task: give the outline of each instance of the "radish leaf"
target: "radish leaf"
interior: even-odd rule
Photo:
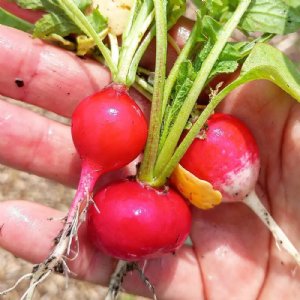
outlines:
[[[82,33],[82,31],[62,13],[58,14],[59,13],[50,13],[45,15],[35,23],[35,28],[33,34],[34,37],[44,38],[49,36],[52,34],[57,34],[63,37],[67,36],[71,33],[78,33],[78,34]]]
[[[168,1],[167,2],[167,16],[168,28],[172,27],[177,21],[181,15],[182,16],[185,12],[186,8],[186,0],[170,0]]]
[[[263,79],[271,81],[293,97],[295,99],[300,103],[300,72],[289,58],[276,48],[267,44],[260,43],[255,46],[246,60],[241,70],[240,76],[234,81],[222,90],[216,97],[221,99],[225,97],[228,93],[237,87],[247,82],[255,80]]]
[[[36,10],[43,9],[48,7],[48,3],[51,2],[55,3],[55,0],[54,1],[48,0],[17,0],[13,1],[15,2],[21,7],[25,9],[29,9]],[[92,0],[74,0],[74,2],[78,7],[79,9],[84,10],[89,6],[92,4]]]
[[[45,38],[52,34],[56,34],[63,37],[67,36],[72,33],[81,34],[83,33],[81,29],[70,19],[58,4],[57,0],[41,0],[42,6],[49,13],[46,14],[40,19],[35,23],[35,28],[33,33],[34,37]],[[94,9],[87,17],[94,30],[98,33],[107,27],[107,20],[103,17],[98,9]],[[73,1],[79,9],[84,10],[90,5],[90,1],[81,0]]]
[[[300,28],[300,7],[297,8],[289,6],[288,4],[280,0],[254,0],[242,19],[239,26],[244,30],[252,32],[256,31],[263,32],[273,33],[278,34],[286,34],[290,33],[295,32]]]
[[[281,34],[286,34],[294,32],[300,29],[300,7],[299,0],[253,0],[240,22],[239,27],[242,31]],[[207,10],[207,14],[223,23],[228,20],[240,1],[234,0],[231,1],[227,0],[208,0],[206,1],[194,0],[194,3],[201,8],[205,7]]]
[[[42,9],[43,7],[42,0],[17,0],[13,2],[15,2],[21,7],[25,9],[30,9],[35,10]]]

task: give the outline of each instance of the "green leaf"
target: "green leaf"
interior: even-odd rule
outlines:
[[[240,49],[243,49],[242,45],[239,43],[227,43],[221,53],[217,61],[211,71],[208,77],[208,81],[218,74],[225,73],[232,73],[237,70],[238,66],[238,61],[242,59],[244,56]],[[202,50],[196,58],[194,62],[194,67],[196,72],[199,71],[204,61],[213,47],[212,42],[211,44],[210,39],[205,45]],[[243,46],[245,46],[244,42]]]
[[[92,5],[92,0],[73,0],[79,9],[82,11],[86,10],[88,7]]]
[[[63,37],[67,36],[70,34],[83,34],[82,30],[68,17],[58,4],[57,0],[41,0],[43,7],[49,14],[46,14],[40,19],[35,23],[35,27],[33,35],[40,38],[46,38],[53,34],[59,35]],[[101,32],[101,31],[107,27],[107,20],[101,14],[98,9],[94,9],[87,17],[89,21],[97,33]],[[73,2],[81,9],[84,10],[90,5],[90,0],[77,0]]]
[[[167,2],[167,16],[168,28],[172,27],[177,21],[181,15],[182,16],[185,12],[186,8],[186,0],[170,0],[168,1]]]
[[[242,19],[239,28],[245,31],[252,32],[283,34],[294,32],[300,29],[300,0],[253,0]],[[198,0],[194,0],[194,1],[198,7],[204,7],[207,9],[207,13],[213,18],[223,23],[229,19],[239,2],[238,0],[208,0],[204,1]]]
[[[206,2],[206,6],[211,16],[219,20],[223,14],[227,12],[229,8],[229,0],[209,0],[207,1]]]
[[[224,97],[231,91],[237,87],[247,82],[255,80],[263,79],[271,81],[293,97],[295,99],[300,103],[300,72],[289,58],[277,49],[267,44],[262,43],[256,45],[253,49],[243,65],[240,75],[237,79],[222,90],[217,97]]]
[[[8,26],[27,32],[32,32],[34,27],[32,24],[20,18],[19,18],[0,7],[0,24]]]
[[[283,0],[283,2],[287,4],[287,5],[295,8],[300,6],[299,0]]]
[[[25,9],[30,9],[34,10],[43,9],[46,7],[50,7],[46,3],[50,1],[40,0],[16,0],[15,2],[21,7]],[[73,0],[76,5],[77,5],[79,9],[83,11],[84,10],[92,4],[92,0]]]
[[[194,81],[195,77],[196,77],[196,73],[192,64],[191,61],[187,60],[186,60],[182,62],[179,68],[179,70],[176,82],[174,88],[174,94],[176,95],[182,88],[182,87],[187,79]]]
[[[16,3],[21,7],[25,9],[29,9],[36,10],[43,9],[43,7],[42,0],[16,0]]]
[[[68,17],[63,14],[54,13],[50,13],[45,15],[35,23],[35,28],[33,34],[34,37],[42,38],[46,38],[52,34],[56,34],[61,36],[64,37],[72,33],[78,33],[78,34],[82,33],[80,29],[72,22],[70,21]]]
[[[99,33],[107,27],[107,18],[106,18],[100,13],[99,9],[94,9],[91,14],[87,16],[87,18],[90,23],[93,27],[97,33]]]
[[[203,35],[210,39],[213,43],[217,41],[218,37],[218,34],[222,26],[222,25],[213,18],[207,15],[206,14],[203,18],[202,23],[203,28],[202,30]]]
[[[298,7],[289,6],[286,2],[293,2],[289,1],[283,2],[283,0],[254,0],[248,9],[240,23],[240,27],[244,30],[251,32],[256,32],[254,31],[269,33],[282,34],[286,34],[290,33],[295,32],[300,28],[300,7],[298,1]]]
[[[179,68],[178,76],[175,84],[171,93],[170,102],[166,108],[165,114],[163,122],[160,143],[161,147],[163,145],[167,137],[171,127],[178,115],[180,109],[185,100],[196,77],[196,73],[193,66],[191,61],[187,60],[182,62]]]
[[[217,62],[216,66],[213,68],[209,76],[208,80],[212,79],[214,77],[219,74],[225,74],[232,73],[236,71],[239,65],[237,61],[219,61],[221,62]]]

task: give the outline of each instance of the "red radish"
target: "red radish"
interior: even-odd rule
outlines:
[[[258,147],[254,138],[249,130],[241,121],[234,117],[226,114],[216,113],[208,119],[206,128],[202,138],[196,138],[191,145],[183,157],[180,163],[184,168],[200,179],[210,182],[216,190],[221,191],[223,202],[234,202],[241,201],[250,207],[269,229],[272,233],[277,243],[287,250],[287,251],[300,265],[300,257],[298,252],[258,198],[255,192],[255,185],[257,181],[259,172],[259,156]]]
[[[96,206],[90,208],[88,214],[88,233],[95,246],[111,256],[120,259],[128,261],[133,261],[157,257],[163,254],[173,252],[183,244],[189,233],[191,224],[191,214],[188,206],[182,197],[173,190],[161,191],[142,184],[136,181],[124,181],[111,184],[95,195],[94,199]]]
[[[129,163],[141,153],[146,142],[147,136],[147,123],[141,110],[128,94],[125,86],[116,84],[111,85],[93,95],[86,98],[76,108],[72,116],[72,136],[74,144],[82,160],[82,171],[79,186],[72,205],[76,207],[81,200],[92,192],[96,180],[104,173],[121,168]]]
[[[254,138],[248,128],[237,119],[232,116],[224,114],[216,113],[210,117],[207,123],[207,129],[204,134],[204,139],[196,138],[183,157],[180,163],[183,167],[199,178],[210,182],[214,188],[222,193],[223,201],[230,202],[243,200],[245,196],[251,192],[257,180],[259,171],[259,152]]]

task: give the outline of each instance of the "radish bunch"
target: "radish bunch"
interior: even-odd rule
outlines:
[[[106,21],[98,10],[93,10],[86,1],[79,3],[69,0],[58,0],[57,5],[44,7],[51,14],[68,21],[77,30],[68,34],[85,34],[98,49],[92,53],[98,58],[100,53],[112,76],[112,83],[102,90],[82,100],[72,115],[72,139],[82,162],[82,169],[77,191],[65,220],[64,227],[56,239],[56,245],[46,260],[35,267],[32,273],[30,286],[24,296],[26,300],[30,300],[36,286],[54,270],[69,271],[65,259],[70,256],[72,242],[77,239],[77,230],[88,215],[88,234],[96,248],[115,258],[126,261],[125,268],[119,265],[112,277],[108,297],[115,299],[127,270],[142,259],[152,259],[176,251],[184,242],[189,233],[191,225],[191,214],[188,205],[183,197],[169,186],[169,179],[179,163],[196,177],[207,182],[207,191],[216,190],[224,202],[243,202],[252,209],[271,231],[277,242],[289,252],[300,265],[300,259],[297,251],[257,197],[255,191],[260,166],[258,148],[252,134],[242,122],[231,116],[223,114],[213,114],[216,107],[229,91],[246,81],[256,78],[253,74],[260,74],[261,60],[249,62],[246,71],[241,68],[241,74],[250,72],[243,80],[237,79],[220,91],[214,91],[210,100],[201,113],[195,109],[199,96],[213,77],[224,72],[234,74],[240,63],[244,62],[256,43],[266,41],[272,37],[269,31],[256,39],[239,44],[228,42],[234,31],[245,23],[251,26],[250,22],[240,22],[246,16],[252,0],[243,0],[231,5],[224,4],[225,16],[218,18],[214,7],[202,1],[197,19],[184,48],[180,51],[166,32],[185,11],[185,1],[146,0],[133,2],[127,24],[120,38],[107,28],[102,28]],[[96,182],[103,174],[127,165],[143,152],[143,157],[135,178],[112,183],[92,197]],[[152,101],[149,128],[141,110],[127,92],[132,85]],[[154,79],[150,71],[139,67],[140,59],[156,34],[156,50]],[[168,76],[166,72],[167,46],[168,39],[180,53]],[[155,292],[141,270],[137,268],[146,284]],[[242,27],[244,33],[252,30]],[[251,74],[251,67],[258,70]],[[273,64],[268,70],[276,69]],[[271,79],[278,78],[277,72]],[[202,128],[201,138],[197,136]]]

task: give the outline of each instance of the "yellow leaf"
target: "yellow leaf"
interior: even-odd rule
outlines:
[[[186,198],[195,206],[201,209],[209,209],[221,203],[222,196],[220,192],[214,189],[212,185],[209,182],[199,179],[180,165],[178,165],[173,172],[170,179],[172,184],[176,186],[179,192]]]

